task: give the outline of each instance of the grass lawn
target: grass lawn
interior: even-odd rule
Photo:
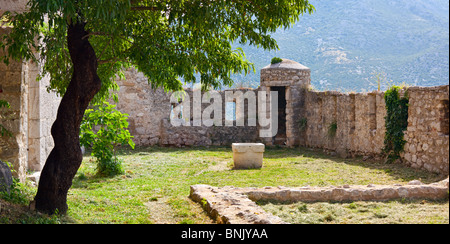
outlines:
[[[95,165],[90,157],[85,158],[69,193],[69,213],[64,222],[87,223],[212,223],[197,203],[193,203],[189,198],[190,185],[199,184],[206,184],[214,186],[260,187],[267,186],[322,186],[351,184],[366,185],[370,183],[381,184],[405,183],[414,179],[420,179],[425,183],[433,183],[443,178],[434,174],[416,170],[393,164],[389,165],[373,162],[364,162],[360,159],[337,159],[309,149],[287,149],[275,148],[266,150],[263,169],[256,170],[232,170],[232,153],[230,148],[221,147],[209,148],[188,148],[182,149],[153,147],[122,151],[120,156],[125,162],[125,174],[111,178],[100,178],[95,176]],[[448,200],[446,204],[438,203],[432,204],[446,209],[443,214],[448,221]],[[397,205],[390,205],[392,209],[396,209]]]
[[[120,156],[124,161],[125,174],[109,178],[95,176],[95,164],[90,156],[85,156],[82,165],[75,178],[68,197],[69,213],[59,220],[63,223],[213,223],[198,204],[193,202],[188,198],[191,184],[206,184],[214,186],[260,187],[267,186],[324,186],[349,184],[354,185],[406,183],[416,178],[427,184],[441,180],[445,177],[404,167],[400,165],[365,161],[358,159],[339,159],[314,150],[299,148],[292,149],[280,148],[267,148],[264,157],[263,169],[233,170],[231,148],[220,147],[204,148],[174,148],[146,147],[133,150],[121,150]],[[367,223],[372,221],[365,215],[376,216],[375,220],[389,220],[393,213],[400,213],[391,218],[397,220],[402,217],[404,223],[449,223],[449,205],[448,200],[441,202],[426,201],[427,208],[421,208],[425,202],[414,202],[366,203],[362,202],[348,203],[316,203],[312,204],[298,203],[291,204],[269,203],[261,203],[266,210],[280,216],[290,223]],[[413,210],[401,212],[405,208]]]
[[[416,200],[396,200],[385,202],[365,202],[361,201],[348,203],[330,203],[326,202],[308,203],[299,202],[293,203],[258,202],[264,210],[278,216],[286,222],[294,224],[420,224],[449,224],[449,200],[438,201]]]

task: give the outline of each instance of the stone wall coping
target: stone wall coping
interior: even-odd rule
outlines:
[[[416,92],[449,92],[449,85],[444,85],[440,86],[427,87],[419,86],[415,86],[409,87],[408,86],[407,91]]]

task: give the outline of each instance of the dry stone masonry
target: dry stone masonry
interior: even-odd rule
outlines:
[[[406,143],[402,157],[406,164],[414,168],[423,168],[429,171],[440,173],[445,172],[448,174],[449,170],[449,86],[442,86],[429,88],[419,87],[410,87],[408,90],[410,107],[409,110],[408,127],[405,136]]]
[[[302,187],[290,188],[281,186],[277,187],[249,188],[238,188],[229,186],[225,187],[215,187],[207,185],[197,185],[191,186],[191,191],[190,195],[191,199],[201,204],[205,210],[217,223],[228,224],[281,224],[285,223],[279,218],[263,210],[253,201],[268,200],[273,200],[281,202],[310,202],[333,201],[341,202],[348,201],[385,201],[399,199],[430,199],[435,200],[448,198],[449,184],[449,179],[432,184],[426,185],[417,180],[412,181],[405,185],[400,185],[387,186],[371,184],[364,186],[355,186],[345,185],[336,187],[332,186],[328,187]]]

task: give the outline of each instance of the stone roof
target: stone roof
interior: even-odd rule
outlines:
[[[305,70],[310,70],[309,68],[297,62],[287,59],[282,59],[283,61],[279,63],[275,64],[271,64],[263,68],[264,69],[286,69]]]

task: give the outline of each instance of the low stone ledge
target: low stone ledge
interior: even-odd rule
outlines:
[[[368,186],[329,187],[327,188],[294,188],[281,190],[279,189],[264,189],[250,190],[245,193],[253,201],[263,200],[290,201],[296,202],[300,201],[307,202],[334,201],[383,201],[399,199],[429,199],[434,200],[448,198],[448,187],[441,185],[413,185],[391,186],[380,186],[370,185]]]
[[[190,196],[192,200],[199,202],[211,218],[213,218],[218,224],[287,224],[279,218],[266,212],[254,202],[245,195],[237,191],[233,188],[219,188],[206,185],[195,185],[191,187],[191,192]]]
[[[448,179],[439,182],[426,185],[417,180],[409,182],[407,185],[395,185],[391,186],[370,184],[366,186],[354,186],[346,185],[338,187],[298,187],[294,188],[280,187],[248,188],[237,188],[229,186],[220,188],[207,185],[197,185],[191,186],[191,191],[190,196],[193,201],[199,202],[208,214],[219,223],[224,224],[287,224],[279,218],[266,212],[253,201],[272,200],[283,202],[294,202],[347,201],[385,201],[399,199],[426,199],[435,200],[448,198],[449,184],[449,177]]]

